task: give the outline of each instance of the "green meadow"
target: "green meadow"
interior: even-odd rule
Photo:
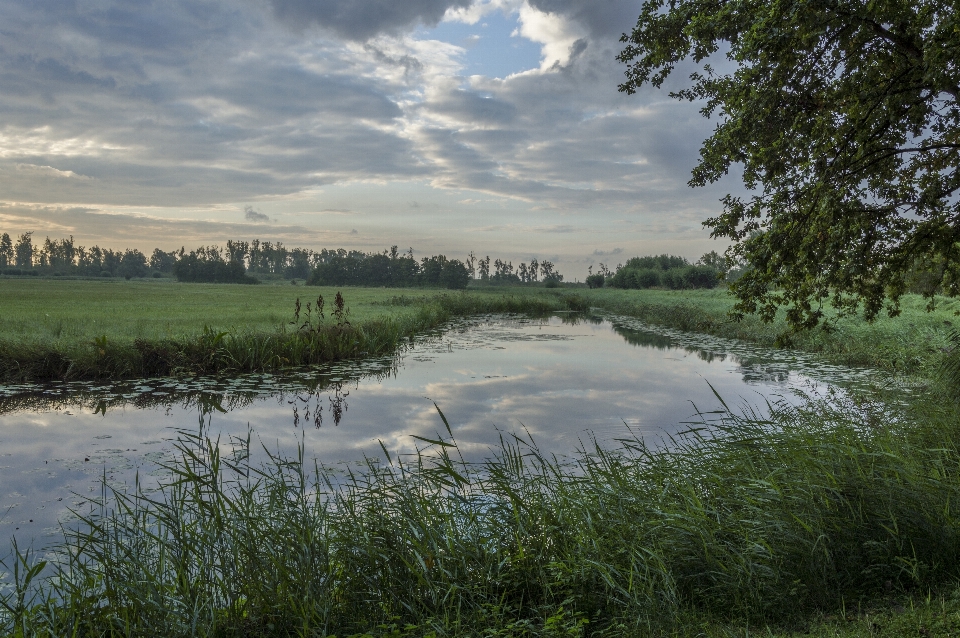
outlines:
[[[957,300],[939,299],[933,312],[926,311],[928,301],[914,294],[904,297],[900,316],[867,323],[856,317],[839,318],[804,334],[790,334],[783,320],[766,324],[749,315],[737,323],[727,315],[734,303],[723,289],[685,291],[518,287],[484,287],[460,293],[433,289],[335,288],[282,285],[247,286],[183,283],[166,280],[84,280],[0,278],[3,320],[0,326],[0,381],[38,381],[61,378],[104,378],[192,372],[247,371],[385,352],[416,331],[435,328],[450,317],[489,312],[540,312],[597,309],[683,330],[745,340],[772,347],[784,345],[820,354],[833,363],[877,368],[901,374],[927,376],[934,373],[952,347],[949,340],[960,306]],[[324,327],[337,324],[329,313],[338,290],[345,300],[350,328],[359,330],[362,347],[315,352],[304,359],[278,346],[295,332],[295,303],[299,299],[304,317],[309,303],[314,321],[317,296],[324,297]],[[222,335],[217,345],[246,346],[253,354],[210,355],[210,333]],[[142,358],[159,349],[167,354],[178,353],[166,366],[144,364]]]
[[[452,317],[481,313],[541,313],[597,309],[675,328],[818,352],[832,362],[881,368],[912,381],[913,399],[897,407],[866,397],[774,407],[768,416],[732,411],[704,416],[703,429],[656,450],[629,439],[615,449],[585,448],[566,463],[540,453],[533,443],[508,438],[479,466],[461,461],[450,428],[416,462],[373,461],[345,479],[328,475],[309,458],[274,458],[254,463],[242,450],[229,454],[197,432],[181,431],[176,460],[166,465],[170,480],[158,491],[102,492],[103,507],[49,553],[19,552],[5,564],[14,586],[0,592],[0,630],[12,636],[381,636],[385,637],[684,636],[955,636],[960,630],[960,413],[952,380],[940,373],[953,356],[956,301],[943,301],[929,314],[921,298],[907,297],[901,315],[868,324],[850,317],[830,322],[830,329],[790,336],[783,323],[733,322],[726,315],[733,302],[721,291],[589,290],[582,288],[485,288],[459,293],[430,290],[181,284],[165,281],[1,280],[0,370],[5,380],[241,372],[394,351],[416,332],[435,329]],[[316,314],[316,296],[324,297],[324,318]]]

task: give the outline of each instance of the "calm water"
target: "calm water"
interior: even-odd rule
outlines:
[[[764,350],[731,341],[655,328],[622,317],[581,319],[558,316],[543,320],[494,317],[455,322],[443,334],[418,339],[399,357],[271,375],[250,375],[226,379],[154,379],[115,385],[80,383],[43,386],[0,386],[0,540],[15,534],[22,544],[57,538],[60,524],[69,524],[100,491],[100,480],[121,486],[131,484],[137,471],[147,482],[160,473],[156,463],[170,457],[178,429],[196,431],[201,422],[223,440],[252,433],[268,449],[291,455],[301,443],[309,456],[336,470],[382,454],[379,441],[392,453],[414,453],[419,442],[410,435],[434,438],[444,428],[433,403],[443,410],[465,457],[479,459],[488,455],[504,431],[531,437],[542,450],[560,455],[572,452],[595,437],[601,444],[629,434],[655,440],[688,428],[698,412],[720,408],[714,389],[731,405],[765,406],[765,399],[799,401],[795,392],[819,393],[830,387],[874,383],[871,372],[822,365],[812,356]]]

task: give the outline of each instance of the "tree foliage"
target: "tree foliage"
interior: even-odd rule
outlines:
[[[719,271],[714,266],[701,264],[691,265],[684,257],[662,254],[654,256],[640,256],[629,259],[626,263],[617,267],[616,271],[606,283],[612,288],[639,289],[659,287],[671,289],[684,289],[715,288],[719,282]]]
[[[680,62],[698,63],[687,86],[670,94],[679,100],[702,101],[704,116],[719,115],[719,124],[704,144],[690,184],[697,187],[718,180],[735,166],[742,167],[747,197],[725,196],[722,213],[704,222],[714,237],[734,240],[727,257],[747,267],[732,287],[738,298],[737,313],[756,312],[771,321],[778,307],[786,305],[788,320],[797,329],[820,323],[826,301],[849,313],[863,307],[866,318],[873,319],[885,308],[896,315],[911,272],[930,272],[935,282],[925,293],[960,296],[960,178],[957,168],[960,163],[960,3],[956,0],[828,0],[806,1],[646,0],[636,25],[618,59],[629,65],[620,90],[630,94],[646,83],[659,88]]]

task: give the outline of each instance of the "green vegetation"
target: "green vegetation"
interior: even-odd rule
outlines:
[[[183,432],[179,459],[162,491],[128,496],[105,491],[103,507],[41,568],[40,556],[22,554],[7,565],[20,587],[1,594],[0,631],[16,635],[345,636],[360,632],[381,636],[738,636],[758,627],[769,636],[951,636],[960,623],[960,523],[952,508],[960,493],[960,434],[955,396],[933,383],[901,412],[867,401],[776,406],[771,416],[704,415],[720,436],[701,439],[696,431],[658,451],[627,440],[619,450],[589,450],[570,464],[543,457],[532,443],[505,438],[496,457],[482,465],[462,464],[449,437],[416,460],[385,457],[345,479],[327,475],[302,457],[251,464],[245,453],[221,457],[224,446]],[[163,374],[252,369],[393,351],[412,333],[437,326],[449,317],[492,312],[542,312],[599,308],[659,324],[774,345],[789,327],[781,314],[771,325],[752,317],[738,323],[727,318],[734,301],[721,290],[658,290],[487,288],[466,292],[355,288],[342,290],[303,287],[186,285],[167,281],[67,280],[0,280],[5,309],[0,356],[7,379],[57,376],[115,376],[153,373],[165,346],[184,358]],[[931,314],[920,296],[905,298],[903,315],[869,324],[845,316],[793,337],[795,345],[840,362],[867,364],[932,380],[959,344],[951,335],[958,301],[946,300]]]
[[[48,236],[41,245],[34,245],[31,232],[26,232],[14,243],[8,233],[0,233],[0,275],[15,276],[31,275],[140,278],[174,276],[178,281],[214,283],[257,283],[262,280],[309,280],[310,285],[333,286],[419,287],[438,287],[457,290],[464,289],[473,280],[486,285],[536,284],[539,280],[548,285],[558,284],[563,278],[551,261],[532,259],[529,265],[521,262],[515,274],[512,262],[494,260],[494,273],[490,272],[490,256],[479,260],[472,251],[464,262],[441,255],[414,260],[412,247],[402,255],[396,245],[380,253],[366,253],[358,250],[287,248],[281,242],[242,241],[228,240],[225,247],[202,246],[188,253],[185,248],[167,252],[156,247],[149,259],[138,250],[115,251],[94,246],[90,248],[76,245],[73,238],[52,240]]]
[[[218,250],[202,248],[180,257],[173,265],[172,271],[177,280],[183,282],[230,283],[259,284],[259,280],[246,274],[246,269],[243,263],[232,259],[228,261],[224,259]]]
[[[383,458],[346,477],[328,476],[310,460],[278,458],[252,463],[247,440],[233,446],[181,432],[180,454],[161,490],[127,494],[105,491],[102,511],[87,517],[48,564],[22,553],[14,570],[18,587],[4,596],[0,621],[12,635],[343,636],[365,631],[384,636],[583,636],[742,635],[742,627],[788,628],[806,625],[819,610],[859,610],[894,596],[923,598],[960,577],[960,524],[953,505],[960,496],[960,441],[953,402],[931,402],[900,415],[870,403],[817,402],[801,407],[776,406],[769,418],[724,413],[711,423],[717,436],[702,439],[695,429],[659,452],[629,439],[617,450],[593,449],[564,465],[539,453],[534,442],[505,438],[495,456],[479,466],[460,462],[452,435],[424,443],[433,446],[414,459]],[[955,629],[959,604],[951,599],[950,608]]]
[[[449,317],[488,312],[543,312],[597,308],[665,326],[750,341],[777,348],[788,337],[790,346],[817,353],[838,364],[870,366],[903,374],[928,376],[937,369],[951,347],[949,340],[960,302],[943,298],[934,312],[926,312],[926,301],[919,296],[905,296],[902,315],[867,323],[852,317],[833,318],[822,327],[792,335],[782,312],[771,324],[749,316],[738,322],[728,317],[735,301],[723,290],[629,290],[572,288],[484,287],[451,294],[440,290],[344,288],[352,337],[322,343],[335,349],[299,355],[289,349],[300,347],[292,321],[297,298],[305,307],[320,295],[330,304],[338,289],[275,285],[254,287],[172,283],[168,279],[135,281],[34,279],[0,279],[0,294],[4,299],[4,320],[0,330],[0,381],[37,380],[56,378],[112,377],[269,369],[302,362],[390,352],[411,333],[436,327]],[[328,316],[323,328],[344,334]],[[222,333],[213,350],[221,354],[211,354],[209,341]]]
[[[416,303],[392,290],[349,289],[342,317],[320,316],[315,310],[320,298],[330,305],[338,293],[334,289],[282,286],[238,287],[153,281],[129,282],[107,281],[2,280],[0,288],[5,299],[4,322],[0,338],[0,382],[23,382],[59,379],[143,377],[263,370],[394,352],[408,336],[437,327],[452,316],[498,312],[542,313],[570,308],[564,297],[523,294],[466,296],[417,291]],[[304,315],[297,320],[294,309],[300,298]]]
[[[716,288],[720,282],[720,273],[716,267],[699,263],[695,265],[690,264],[685,258],[663,254],[658,256],[634,257],[618,268],[606,283],[611,287],[625,289],[643,289],[660,287],[675,290],[685,289]]]
[[[411,254],[400,255],[394,245],[390,252],[366,254],[342,251],[322,259],[311,274],[307,283],[313,285],[342,286],[346,285],[359,286],[412,287],[423,286],[462,289],[466,288],[471,278],[467,265],[457,259],[448,259],[443,255],[423,258],[419,264]]]
[[[820,327],[798,333],[791,332],[784,310],[769,323],[756,316],[747,316],[738,321],[729,318],[735,302],[725,289],[672,291],[666,290],[614,290],[606,289],[579,292],[589,305],[611,312],[631,316],[655,324],[752,342],[771,347],[786,346],[820,354],[833,363],[854,366],[869,366],[899,374],[929,377],[935,373],[953,348],[949,336],[960,323],[960,300],[938,298],[936,309],[928,312],[928,302],[917,294],[903,297],[901,314],[894,318],[883,316],[870,324],[859,318],[831,313]]]
[[[788,307],[787,319],[794,327],[810,327],[824,319],[822,301],[852,311],[860,304],[868,317],[877,316],[885,307],[894,312],[914,269],[928,274],[929,293],[960,297],[960,198],[960,86],[956,69],[960,48],[956,3],[943,0],[803,3],[750,0],[734,3],[691,0],[644,0],[635,28],[621,39],[626,44],[618,59],[628,65],[620,90],[630,94],[646,84],[659,88],[679,64],[690,81],[671,92],[671,98],[701,102],[703,116],[721,115],[709,138],[705,140],[690,185],[701,186],[718,180],[740,166],[747,196],[724,196],[722,214],[705,221],[714,236],[734,241],[730,256],[750,267],[732,287],[739,298],[738,311],[773,318],[778,307]]]

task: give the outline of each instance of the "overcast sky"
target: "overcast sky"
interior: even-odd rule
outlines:
[[[673,102],[665,91],[645,90],[631,97],[617,92],[625,67],[616,61],[620,35],[634,25],[641,3],[629,0],[7,0],[0,4],[0,231],[75,238],[82,245],[171,249],[241,239],[279,240],[290,246],[379,250],[395,244],[420,256],[441,253],[461,259],[469,252],[514,260],[552,259],[569,279],[584,278],[588,264],[616,263],[636,254],[669,252],[693,258],[720,245],[709,239],[700,222],[719,211],[719,196],[739,188],[735,180],[699,190],[686,187],[701,143],[716,124],[699,116],[699,105]]]

